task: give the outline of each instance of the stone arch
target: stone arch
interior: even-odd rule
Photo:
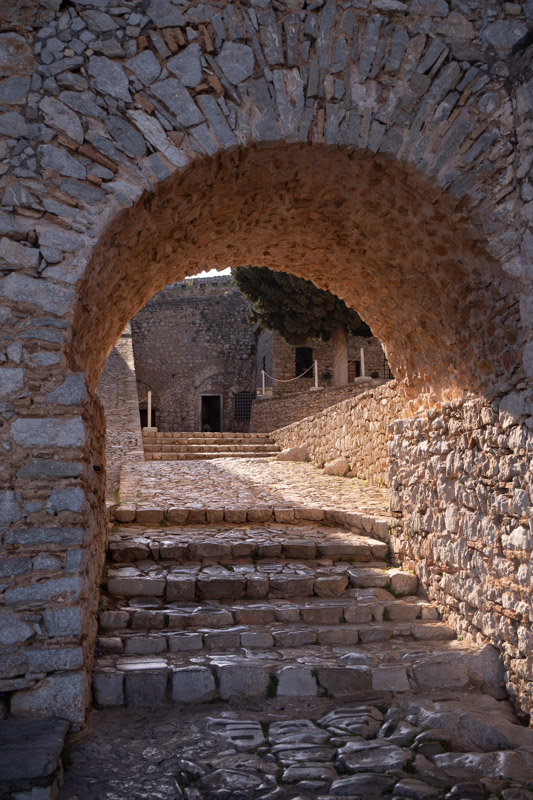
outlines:
[[[533,373],[528,171],[531,160],[525,134],[531,118],[531,75],[520,49],[530,11],[510,12],[495,2],[483,13],[476,3],[465,16],[464,3],[374,0],[306,7],[298,0],[276,6],[257,0],[250,4],[150,1],[144,10],[124,16],[104,2],[68,4],[45,0],[39,7],[18,9],[19,32],[0,34],[0,104],[0,156],[5,157],[1,178],[0,317],[8,363],[0,372],[3,408],[2,445],[9,456],[2,473],[1,518],[12,532],[10,542],[35,547],[57,533],[64,577],[16,578],[7,599],[16,612],[62,602],[82,610],[68,635],[88,660],[95,630],[91,612],[103,546],[101,459],[103,419],[92,392],[105,356],[130,316],[157,290],[195,268],[253,261],[306,276],[353,304],[378,335],[414,409],[439,400],[458,402],[465,392],[484,401],[504,398],[506,419],[523,426],[527,413],[526,381]]]

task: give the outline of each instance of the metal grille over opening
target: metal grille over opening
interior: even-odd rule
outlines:
[[[238,421],[246,422],[250,420],[252,403],[256,396],[255,392],[247,391],[243,391],[235,394],[234,403],[234,412],[235,420]]]

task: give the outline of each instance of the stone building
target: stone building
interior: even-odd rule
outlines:
[[[262,329],[246,320],[249,303],[233,283],[231,276],[190,279],[170,285],[156,295],[132,318],[131,328],[142,426],[147,425],[147,391],[152,391],[152,424],[162,431],[195,431],[202,430],[244,432],[249,430],[252,405],[256,396],[262,389],[262,369],[267,373],[265,384],[274,397],[310,391],[314,384],[313,361],[317,359],[319,386],[326,389],[333,385],[332,365],[333,356],[331,343],[313,339],[300,348],[287,344],[277,332]],[[391,378],[391,373],[379,341],[375,338],[349,336],[349,383],[360,374],[360,349],[365,350],[365,374],[377,378]],[[278,417],[275,407],[270,412],[274,428]],[[294,379],[306,370],[305,376]]]
[[[257,367],[256,380],[258,389],[262,388],[262,372],[265,371],[265,385],[274,395],[287,394],[309,390],[314,385],[314,361],[317,361],[319,386],[325,388],[333,387],[333,351],[331,343],[318,340],[310,340],[298,347],[290,345],[275,331],[261,329],[258,334],[257,351]],[[364,375],[379,379],[389,379],[393,377],[379,340],[374,337],[365,337],[348,335],[348,355],[349,363],[348,380],[351,384],[355,378],[361,376],[361,347],[364,351]]]
[[[255,390],[256,326],[248,323],[246,319],[248,304],[228,275],[204,279],[187,280],[170,286],[154,296],[132,320],[133,349],[142,423],[146,425],[146,399],[148,390],[152,391],[152,422],[162,431],[248,431],[251,403]]]

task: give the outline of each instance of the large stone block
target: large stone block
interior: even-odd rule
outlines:
[[[334,696],[338,696],[363,691],[368,691],[371,687],[371,670],[367,667],[350,666],[342,667],[333,667],[317,666],[316,671],[317,679],[319,684]]]
[[[24,383],[24,371],[20,368],[8,368],[2,367],[0,370],[0,397],[4,397],[22,390]]]
[[[11,523],[16,522],[20,519],[22,515],[19,503],[15,492],[11,490],[6,490],[1,492],[0,493],[0,523],[7,527]],[[6,538],[6,543],[8,543],[8,539]]]
[[[125,691],[126,705],[130,707],[142,708],[155,707],[164,705],[166,701],[166,694],[168,679],[168,673],[166,669],[159,670],[143,669],[137,670],[131,670],[126,672],[125,679]]]
[[[45,281],[28,277],[19,273],[12,272],[6,278],[0,279],[0,296],[18,302],[29,303],[48,312],[60,316],[66,313],[69,309],[76,296],[75,290]]]
[[[67,648],[31,648],[26,651],[26,656],[32,673],[75,670],[83,667],[83,653],[81,647],[71,647]]]
[[[41,418],[35,418],[24,417],[15,420],[11,427],[11,432],[16,443],[28,447],[81,447],[85,440],[85,428],[81,417],[75,417],[71,419]]]
[[[376,691],[402,692],[410,690],[409,681],[407,677],[406,668],[399,665],[389,665],[372,669],[372,689]]]
[[[120,672],[96,672],[93,677],[93,691],[96,704],[103,707],[112,706],[120,706],[124,705],[124,674]]]
[[[43,614],[43,619],[47,632],[50,637],[56,637],[72,636],[77,637],[81,634],[82,616],[81,607],[77,606],[70,608],[46,611]]]
[[[171,676],[171,699],[176,702],[190,703],[197,702],[205,702],[213,698],[216,693],[215,681],[210,669],[200,666],[190,666],[181,668],[174,669]]]
[[[69,727],[68,721],[57,719],[44,720],[36,719],[29,720],[11,718],[0,721],[0,784],[7,785],[7,781],[43,779],[49,777],[59,768],[59,761]]]
[[[277,692],[277,696],[315,696],[318,691],[317,682],[310,667],[292,667],[283,667],[277,674],[278,681]]]
[[[58,717],[79,725],[83,722],[89,698],[89,692],[87,676],[83,671],[75,673],[49,676],[40,681],[35,688],[15,692],[11,700],[11,711],[14,717],[24,716],[29,717]]]
[[[29,606],[38,606],[53,602],[68,603],[78,599],[82,589],[82,580],[78,577],[68,577],[49,580],[27,586],[17,587],[7,590],[5,594],[5,604],[12,607]]]
[[[196,580],[194,576],[183,574],[168,575],[166,586],[166,598],[168,603],[169,602],[193,600],[195,596]]]
[[[28,625],[20,619],[9,609],[0,607],[0,645],[12,645],[20,643],[32,637],[35,633],[34,628]]]
[[[49,544],[58,544],[65,547],[78,546],[82,544],[84,540],[84,531],[80,528],[34,527],[26,529],[12,529],[5,532],[5,540],[6,544],[17,544],[25,547],[36,548],[40,549]]]
[[[217,667],[217,674],[219,686],[219,692],[222,699],[227,699],[232,696],[241,695],[251,696],[265,694],[269,681],[269,669],[268,665],[249,663],[251,664],[224,664]]]

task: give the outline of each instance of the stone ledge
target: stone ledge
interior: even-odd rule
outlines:
[[[56,797],[63,778],[63,768],[61,757],[66,735],[69,729],[69,724],[66,720],[25,718],[10,718],[0,721],[0,798],[19,797],[33,797],[32,789],[37,787],[39,800],[51,800]]]
[[[162,506],[138,507],[128,504],[121,505],[107,504],[107,511],[110,522],[148,524],[160,524],[166,522],[179,525],[198,523],[214,523],[225,522],[234,524],[271,522],[291,524],[301,521],[311,521],[333,526],[344,526],[353,531],[370,535],[384,542],[389,541],[392,518],[387,516],[374,516],[367,513],[312,506],[306,507],[289,507],[277,508],[261,506],[244,508],[200,508],[196,507],[182,508],[171,506]]]

